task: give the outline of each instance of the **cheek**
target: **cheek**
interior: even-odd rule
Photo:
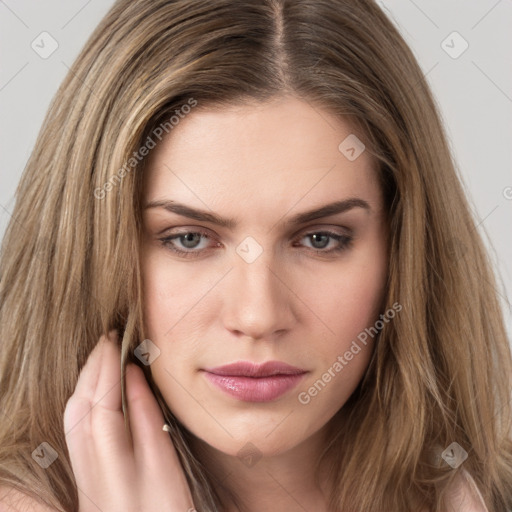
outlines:
[[[192,267],[177,264],[166,257],[163,251],[154,250],[145,255],[142,265],[143,287],[143,311],[146,336],[151,339],[164,340],[185,327],[191,327],[187,321],[187,315],[192,308],[196,310],[201,298],[211,286],[209,279],[198,279],[192,271]]]
[[[143,312],[146,336],[153,340],[161,337],[165,328],[164,324],[166,319],[165,311],[172,311],[171,304],[177,304],[177,294],[175,289],[168,285],[170,277],[172,283],[172,276],[165,275],[170,271],[165,272],[156,259],[149,258],[144,262],[143,269]],[[171,328],[169,323],[167,329]]]
[[[331,332],[327,339],[317,340],[311,358],[317,361],[315,371],[299,390],[296,398],[311,428],[317,425],[326,423],[345,404],[360,382],[366,371],[373,351],[375,336],[370,329],[378,319],[381,294],[380,284],[370,280],[364,284],[355,275],[343,282],[344,287],[342,292],[333,284],[330,291],[337,300],[323,305],[324,319]]]
[[[348,260],[334,272],[330,269],[325,269],[325,274],[317,275],[304,284],[309,290],[308,303],[314,305],[316,316],[322,319],[323,323],[328,329],[328,334],[316,343],[312,356],[319,362],[314,375],[302,388],[297,400],[304,406],[310,404],[325,421],[344,404],[360,382],[365,372],[372,354],[374,343],[379,330],[374,328],[381,313],[382,301],[384,296],[387,273],[387,263],[383,245],[375,244],[380,250],[358,254],[358,258]],[[322,287],[310,285],[314,282],[325,283]]]
[[[387,263],[383,252],[377,251],[373,254],[360,255],[344,262],[335,268],[327,266],[317,269],[315,273],[311,273],[309,278],[302,280],[302,293],[316,316],[321,319],[328,330],[327,336],[331,341],[330,346],[338,346],[339,351],[363,330],[377,320],[384,296],[387,271]]]

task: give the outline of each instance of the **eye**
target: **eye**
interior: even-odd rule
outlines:
[[[208,244],[208,240],[213,240],[207,231],[193,231],[189,230],[176,233],[160,239],[162,244],[173,252],[181,257],[189,258],[198,256],[210,248],[222,246],[219,241],[213,241],[214,245]],[[297,240],[308,239],[311,243],[309,249],[317,253],[322,254],[338,253],[349,248],[353,240],[351,236],[330,231],[313,231],[303,235]],[[326,249],[330,244],[330,248]]]
[[[318,253],[325,254],[340,252],[349,248],[353,240],[351,236],[346,235],[329,231],[318,231],[308,233],[302,236],[300,239],[308,239],[311,243],[311,250],[312,250]],[[330,245],[332,246],[328,249],[325,248]]]
[[[209,247],[201,246],[201,239],[210,239],[209,234],[205,231],[183,231],[161,239],[160,240],[164,246],[179,255],[185,257],[193,257],[198,255]],[[216,242],[216,246],[220,246],[220,243]],[[181,244],[181,248],[177,245],[177,244]]]

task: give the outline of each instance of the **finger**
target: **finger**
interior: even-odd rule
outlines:
[[[99,448],[110,450],[119,444],[116,440],[119,434],[119,430],[124,427],[124,419],[121,409],[120,354],[120,350],[117,344],[117,336],[106,337],[102,336],[90,355],[80,374],[75,391],[68,401],[65,413],[65,421],[70,442],[74,442],[75,434],[79,438],[78,443],[83,435],[94,437],[95,441],[100,442]],[[78,432],[75,430],[80,427]]]
[[[100,370],[97,376],[96,386],[92,386],[88,389],[94,389],[94,393],[92,397],[92,402],[100,407],[110,411],[120,412],[122,410],[121,405],[121,393],[120,389],[121,377],[121,352],[118,343],[118,339],[117,335],[107,338],[103,337],[101,343],[101,350],[99,353],[99,364]]]
[[[193,504],[187,480],[176,451],[168,432],[162,430],[164,423],[164,417],[141,369],[136,364],[129,364],[127,368],[127,398],[136,468],[141,480],[141,485],[147,495],[144,499],[151,502],[149,510],[172,506],[179,510],[188,510]],[[166,490],[155,495],[154,489]]]
[[[94,444],[99,456],[99,462],[103,462],[110,470],[114,470],[114,465],[128,463],[133,456],[131,442],[125,428],[124,415],[122,411],[121,382],[121,352],[117,342],[117,336],[108,339],[102,346],[99,361],[100,369],[96,386],[91,385],[91,389],[94,389],[91,407],[91,427]]]
[[[108,340],[103,334],[89,355],[85,365],[82,367],[73,395],[86,398],[92,397],[90,394],[91,386],[97,382],[101,366],[100,365],[103,349]]]
[[[101,336],[98,342],[89,355],[87,361],[81,370],[73,393],[69,398],[66,405],[64,413],[64,428],[67,437],[71,440],[74,435],[73,431],[79,422],[86,418],[90,413],[96,391],[96,387],[101,369],[102,354],[108,341],[105,336]],[[86,422],[90,422],[89,417]]]

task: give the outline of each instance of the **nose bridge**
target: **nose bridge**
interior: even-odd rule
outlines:
[[[230,287],[225,300],[225,325],[231,330],[240,332],[255,339],[270,336],[276,331],[281,331],[289,328],[293,317],[290,293],[279,277],[279,270],[280,266],[271,250],[266,250],[253,239],[247,239],[237,246],[233,263],[234,267],[229,279]]]
[[[270,254],[266,254],[258,257],[255,261],[248,263],[242,260],[236,263],[235,268],[235,275],[239,282],[240,290],[246,292],[248,296],[257,300],[264,299],[266,303],[270,303],[274,301],[279,293],[277,289],[280,283],[276,277],[275,262]]]

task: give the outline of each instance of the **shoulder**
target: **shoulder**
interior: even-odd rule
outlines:
[[[450,487],[447,491],[447,500],[449,504],[449,508],[447,512],[489,512],[489,511],[485,504],[482,496],[474,480],[468,472],[464,469],[458,473],[458,474]]]
[[[4,485],[0,485],[0,512],[56,512],[56,509],[50,507],[38,501],[17,489],[13,487]]]

